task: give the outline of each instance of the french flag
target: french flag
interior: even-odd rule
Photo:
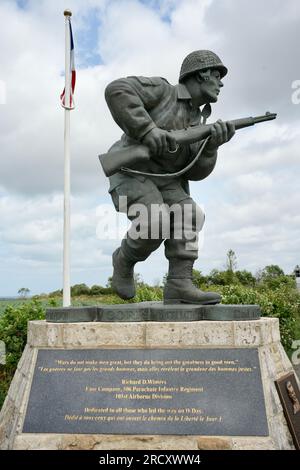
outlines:
[[[75,88],[76,80],[75,60],[74,59],[74,45],[72,29],[71,25],[71,21],[69,19],[69,28],[70,40],[69,45],[70,43],[70,81],[71,79],[70,88],[70,101],[66,106],[65,99],[65,87],[60,97],[62,106],[68,109],[74,109],[75,107],[74,101],[73,97]]]

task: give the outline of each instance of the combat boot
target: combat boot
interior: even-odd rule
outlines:
[[[218,293],[202,291],[195,286],[192,281],[192,270],[194,261],[189,259],[179,259],[173,258],[169,260],[169,271],[166,284],[164,290],[164,304],[181,304],[179,303],[210,305],[221,303],[221,297]]]
[[[121,298],[125,300],[130,299],[134,297],[136,292],[135,290],[134,277],[134,265],[135,263],[125,256],[120,247],[112,255],[114,269],[112,279],[112,288]]]

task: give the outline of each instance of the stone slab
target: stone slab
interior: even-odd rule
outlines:
[[[259,305],[227,305],[223,304],[213,305],[194,305],[190,304],[172,305],[164,305],[163,302],[143,302],[136,303],[109,305],[90,306],[59,308],[49,308],[46,312],[46,320],[53,323],[96,322],[169,322],[196,321],[236,321],[255,320],[259,319],[261,314]]]
[[[29,322],[28,331],[28,342],[0,414],[0,449],[78,449],[103,450],[114,449],[123,450],[140,449],[163,450],[206,449],[227,448],[243,450],[265,449],[290,450],[295,448],[283,412],[275,386],[273,382],[294,369],[286,355],[280,341],[279,322],[277,318],[263,317],[252,321],[231,321],[157,322],[96,322],[52,323],[37,320]],[[45,349],[66,351],[80,349],[118,349],[122,350],[133,349],[142,349],[151,350],[173,348],[183,350],[203,348],[212,351],[217,351],[224,348],[249,350],[258,349],[268,424],[269,436],[235,436],[171,435],[131,434],[35,434],[22,432],[33,378],[38,350]],[[46,403],[48,397],[43,395],[42,400]]]
[[[107,347],[115,348],[144,347],[148,348],[171,347],[183,348],[188,347],[259,347],[270,344],[275,344],[273,338],[277,338],[279,329],[279,319],[263,317],[258,320],[237,322],[233,321],[165,322],[98,322],[50,323],[44,320],[37,320],[30,323],[27,339],[29,346],[36,348],[63,348],[67,349],[82,348],[96,348]],[[262,334],[263,330],[269,334]],[[283,356],[281,361],[286,360]]]
[[[268,436],[268,430],[258,355],[258,349],[222,349],[217,350],[199,349],[180,350],[176,349],[82,350],[39,350],[37,359],[24,426],[23,433],[98,434],[132,434],[240,436]]]

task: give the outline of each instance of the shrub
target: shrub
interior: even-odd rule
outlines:
[[[110,287],[101,287],[101,291],[100,295],[110,295],[114,294],[114,290]]]
[[[224,285],[222,286],[238,284],[238,280],[236,277],[234,272],[230,270],[222,271],[220,271],[215,269],[210,272],[210,273],[207,278],[207,281],[208,285]]]
[[[101,295],[103,292],[102,293],[103,287],[97,285],[93,285],[90,289],[90,295]]]
[[[163,293],[161,288],[157,287],[152,287],[146,286],[148,287],[141,287],[137,288],[136,296],[134,297],[133,302],[135,303],[147,301],[161,301],[162,299]]]
[[[256,279],[252,274],[251,272],[246,270],[241,270],[243,271],[235,271],[235,276],[240,284],[245,286],[254,287],[256,283]]]
[[[274,290],[268,289],[260,289],[246,288],[237,284],[236,286],[220,286],[216,289],[222,294],[222,302],[225,304],[257,304],[261,307],[262,315],[264,316],[275,317],[279,319],[282,345],[283,344],[288,353],[291,349],[292,342],[295,338],[295,327],[297,319],[299,315],[300,307],[300,296],[295,289],[291,289],[287,286],[283,286],[279,289]]]
[[[193,269],[192,273],[192,277],[194,285],[197,287],[199,287],[207,282],[207,277],[203,275],[202,275],[201,271],[194,269]]]
[[[63,290],[61,289],[62,290],[57,290],[49,293],[48,296],[49,297],[59,297],[63,295]]]
[[[8,305],[0,319],[0,340],[4,342],[6,347],[6,364],[0,366],[0,408],[1,406],[14,373],[27,341],[27,327],[28,321],[43,319],[45,318],[45,311],[41,302],[36,299],[29,302],[25,302],[17,306]]]
[[[259,272],[258,277],[259,281],[260,279],[264,280],[270,278],[275,278],[280,276],[284,276],[285,273],[284,272],[278,265],[269,265]]]
[[[275,289],[279,289],[283,287],[287,287],[291,289],[295,288],[295,279],[291,276],[285,275],[281,275],[277,277],[273,277],[263,279],[260,285],[262,288],[275,290]]]
[[[90,293],[90,289],[86,284],[82,283],[83,284],[77,284],[73,286],[71,286],[71,294],[72,296],[89,295]]]

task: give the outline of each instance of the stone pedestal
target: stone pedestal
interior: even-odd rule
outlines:
[[[95,450],[124,449],[178,450],[231,449],[290,449],[294,448],[275,386],[274,381],[293,369],[280,342],[279,325],[276,318],[262,318],[257,320],[241,321],[143,322],[102,322],[58,323],[42,321],[29,322],[28,341],[0,415],[0,449],[91,449]],[[61,434],[31,434],[22,432],[38,351],[42,349],[66,350],[79,349],[136,349],[195,349],[200,348],[211,349],[232,348],[258,349],[269,432],[269,436],[264,437],[218,436],[131,435]],[[40,397],[46,404],[46,397]]]

